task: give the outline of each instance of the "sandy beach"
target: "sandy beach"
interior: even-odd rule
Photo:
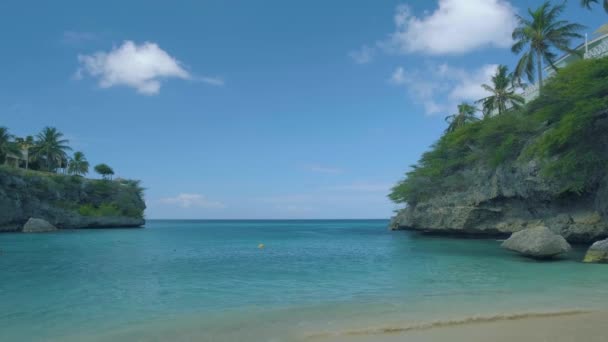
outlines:
[[[479,318],[474,318],[458,321],[437,322],[413,326],[373,328],[349,331],[333,334],[321,334],[309,337],[308,341],[351,342],[403,342],[439,342],[443,341],[458,342],[480,342],[484,341],[503,342],[537,342],[541,341],[554,342],[571,342],[575,341],[598,342],[608,341],[608,312],[569,311],[556,313],[528,314]]]

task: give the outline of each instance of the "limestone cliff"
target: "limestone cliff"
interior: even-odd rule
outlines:
[[[391,221],[391,229],[408,229],[439,233],[473,235],[505,235],[542,223],[571,242],[592,242],[608,236],[608,187],[605,180],[594,191],[579,195],[565,195],[560,192],[559,184],[548,182],[539,175],[538,163],[533,160],[524,164],[499,167],[495,170],[478,168],[462,171],[469,183],[465,190],[444,193],[401,210]]]
[[[142,197],[142,190],[138,182],[126,180],[91,180],[76,176],[59,175],[33,171],[28,171],[6,167],[0,167],[0,231],[20,231],[25,223],[32,217],[44,219],[60,229],[81,228],[126,227],[139,227],[144,225],[143,213],[145,209],[145,204]]]
[[[544,225],[572,242],[592,242],[608,236],[608,58],[579,61],[561,70],[546,83],[539,97],[522,108],[464,125],[444,134],[393,189],[390,198],[406,206],[392,219],[391,228],[396,229],[409,229],[436,233],[472,235],[507,235],[531,226]]]

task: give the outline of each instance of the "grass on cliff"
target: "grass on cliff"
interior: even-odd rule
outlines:
[[[412,205],[444,193],[464,190],[468,183],[465,170],[474,167],[497,168],[536,159],[540,161],[541,176],[558,184],[563,194],[573,193],[578,194],[593,190],[604,175],[608,166],[608,58],[590,60],[582,60],[560,70],[557,75],[549,80],[543,89],[541,96],[518,111],[513,111],[472,123],[451,133],[444,134],[420,159],[393,189],[389,196],[394,202]]]

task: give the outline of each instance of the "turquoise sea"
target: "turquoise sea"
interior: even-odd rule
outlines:
[[[405,326],[430,321],[499,314],[543,312],[577,309],[608,309],[608,266],[581,264],[584,248],[576,248],[566,260],[544,263],[524,259],[499,248],[500,242],[492,239],[480,240],[453,239],[425,236],[409,232],[389,232],[385,220],[235,221],[151,221],[142,229],[76,230],[45,234],[0,234],[0,341],[301,341],[323,333]]]

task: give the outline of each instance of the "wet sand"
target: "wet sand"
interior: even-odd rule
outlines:
[[[484,342],[488,341],[499,342],[572,342],[578,341],[593,342],[608,342],[608,312],[597,312],[569,311],[567,312],[513,315],[473,318],[458,320],[399,327],[382,327],[323,334],[309,336],[308,341],[347,342],[437,342]]]

